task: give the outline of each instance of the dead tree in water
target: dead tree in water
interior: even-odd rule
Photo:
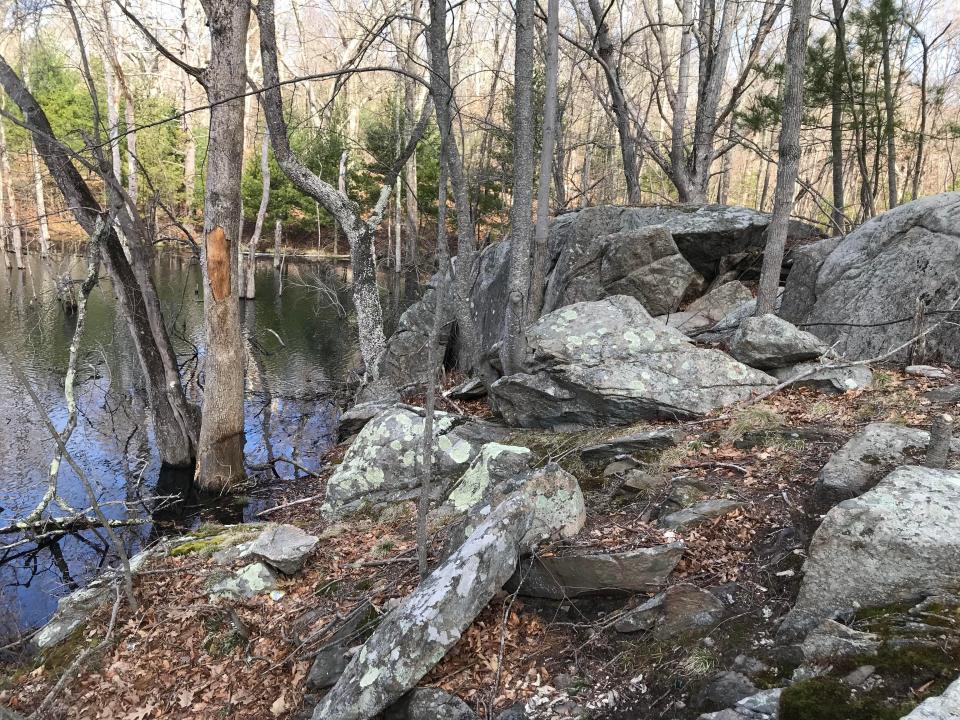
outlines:
[[[172,466],[187,466],[194,460],[197,438],[196,412],[186,399],[180,379],[176,358],[160,313],[159,302],[149,274],[148,258],[145,253],[133,252],[129,261],[114,228],[104,234],[100,249],[100,257],[111,277],[118,300],[118,309],[129,329],[145,380],[148,399],[153,414],[156,442],[161,461]],[[23,114],[23,126],[32,134],[36,148],[79,223],[89,235],[94,235],[102,211],[92,192],[72,162],[72,150],[58,141],[42,108],[4,58],[0,55],[0,83]]]

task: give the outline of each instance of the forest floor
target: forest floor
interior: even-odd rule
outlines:
[[[805,548],[821,517],[811,492],[819,471],[831,453],[866,423],[883,421],[927,428],[937,406],[922,397],[925,391],[949,382],[907,376],[897,371],[879,369],[872,388],[833,396],[806,389],[784,391],[754,406],[683,424],[684,442],[661,455],[653,470],[699,481],[744,503],[743,509],[687,531],[665,531],[647,517],[665,498],[622,489],[577,463],[575,449],[591,440],[590,433],[543,435],[534,451],[559,461],[578,476],[586,496],[588,523],[577,538],[540,549],[543,555],[586,550],[615,551],[683,539],[687,551],[670,580],[708,588],[732,602],[724,620],[702,639],[657,641],[617,633],[611,625],[636,599],[624,596],[547,602],[500,593],[422,684],[442,688],[465,699],[481,717],[490,718],[517,702],[533,700],[538,717],[565,717],[588,711],[591,717],[696,718],[691,700],[712,673],[730,668],[735,655],[747,653],[777,666],[770,654],[777,622],[795,599]],[[207,585],[217,569],[206,552],[173,553],[159,559],[136,578],[137,612],[122,605],[111,626],[112,607],[101,608],[63,650],[9,664],[0,680],[0,704],[26,714],[37,707],[59,680],[78,650],[109,642],[65,684],[45,718],[133,720],[195,718],[307,718],[317,698],[305,695],[305,682],[313,655],[325,644],[338,621],[368,602],[378,614],[386,612],[417,585],[413,507],[329,524],[319,513],[326,474],[285,488],[277,505],[304,497],[314,499],[268,514],[268,520],[296,524],[321,538],[321,548],[298,575],[280,580],[279,591],[237,604],[233,613],[211,602]],[[480,401],[441,408],[488,416],[487,404]],[[776,429],[809,429],[814,440],[789,439]],[[345,449],[341,444],[329,453],[330,466],[340,460]]]

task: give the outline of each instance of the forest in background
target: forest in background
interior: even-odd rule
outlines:
[[[557,126],[550,205],[552,213],[597,204],[711,201],[771,210],[784,82],[785,2],[625,3],[562,3],[558,65]],[[905,200],[958,187],[957,144],[960,134],[960,45],[955,6],[928,0],[836,1],[815,6],[808,46],[801,161],[795,216],[841,231]],[[210,42],[199,3],[119,5],[107,1],[75,4],[76,28],[61,4],[8,5],[3,53],[23,74],[59,137],[88,157],[94,134],[93,101],[78,56],[78,41],[87,48],[96,97],[118,173],[136,203],[156,219],[158,239],[177,240],[200,220],[208,117],[207,104],[195,79],[166,59],[125,14],[135,15],[154,36],[190,64],[207,55]],[[284,86],[284,105],[294,149],[310,169],[366,207],[372,205],[384,173],[415,124],[425,90],[411,77],[427,62],[421,1],[396,3],[283,3],[277,8],[278,52],[283,80],[334,73]],[[480,238],[502,236],[511,202],[513,127],[513,10],[507,3],[467,3],[452,12],[450,47],[459,112],[457,120]],[[69,235],[70,216],[9,103],[5,101],[2,174],[4,242],[18,226],[37,245],[46,231],[37,211],[39,187],[54,235]],[[415,238],[435,235],[439,136],[432,121],[400,181],[382,233]],[[264,224],[270,234],[279,220],[289,241],[333,243],[331,215],[289,182],[268,149],[270,194]],[[266,127],[254,93],[246,98],[243,145],[243,209],[248,234],[253,230],[262,193],[261,145]],[[537,22],[532,106],[542,107],[544,91],[544,26]],[[257,25],[250,23],[247,62],[252,84],[261,82]],[[530,118],[537,147],[541,139],[542,114]],[[685,16],[697,21],[683,33]]]

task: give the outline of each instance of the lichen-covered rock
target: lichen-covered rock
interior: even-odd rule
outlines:
[[[754,264],[764,245],[764,233],[771,216],[750,209],[717,205],[636,207],[598,206],[559,215],[550,225],[544,272],[547,278],[543,313],[548,313],[575,302],[598,300],[613,294],[633,295],[653,313],[672,312],[686,291],[698,287],[704,278],[712,281],[719,272],[725,273]],[[383,375],[398,386],[424,379],[427,368],[427,340],[433,321],[440,275],[432,277],[423,297],[402,315],[388,345],[382,364]],[[507,306],[510,244],[510,237],[485,247],[480,253],[471,295],[482,353],[487,353],[500,340],[503,327],[503,309]],[[790,239],[817,237],[817,230],[797,222],[790,226]],[[440,308],[445,326],[452,326],[452,307]],[[444,333],[440,339],[441,354],[457,336]]]
[[[245,552],[261,559],[274,568],[287,575],[292,575],[300,571],[318,543],[320,538],[309,534],[298,527],[286,524],[268,527],[248,545]]]
[[[682,557],[685,545],[680,542],[615,553],[585,554],[539,557],[524,561],[508,585],[509,589],[519,588],[519,592],[525,596],[560,599],[590,594],[618,592],[655,592],[664,586],[668,578]]]
[[[509,424],[531,427],[575,427],[628,422],[648,418],[683,418],[701,415],[713,409],[733,404],[774,383],[770,376],[741,364],[719,351],[696,348],[681,332],[657,324],[634,297],[616,296],[600,301],[574,304],[544,316],[526,331],[527,355],[518,374],[503,377],[491,386],[491,405]]]
[[[922,703],[901,720],[955,720],[960,717],[960,678],[949,686],[942,695],[929,698]]]
[[[247,565],[235,573],[231,573],[210,586],[211,597],[224,597],[236,599],[247,599],[276,588],[276,578],[270,568],[265,563],[258,562]]]
[[[795,263],[788,278],[782,310],[783,317],[818,335],[845,358],[866,359],[886,354],[910,340],[918,297],[925,303],[930,324],[941,318],[933,312],[952,309],[960,290],[960,277],[956,272],[960,259],[960,192],[948,192],[907,203],[873,218],[840,240],[820,243],[811,250],[803,263]],[[960,354],[960,327],[955,323],[945,323],[925,337],[928,360],[954,361]],[[908,351],[905,347],[896,357],[902,360]]]
[[[419,494],[420,474],[417,467],[422,443],[424,421],[422,409],[398,405],[379,414],[365,426],[349,449],[342,462],[328,480],[324,513],[335,517],[366,507],[375,507],[416,498]],[[443,412],[436,412],[433,425],[434,449],[434,489],[437,496],[443,495],[451,481],[463,474],[485,443],[499,438],[504,434],[494,427]]]
[[[711,713],[700,715],[698,720],[778,720],[780,698],[783,688],[771,688],[741,699],[731,708]]]
[[[868,490],[894,467],[909,462],[910,455],[922,457],[929,441],[929,433],[923,430],[890,423],[871,423],[849,439],[827,462],[819,473],[816,488],[821,501],[831,504],[860,495]],[[955,452],[960,452],[960,439],[953,441],[952,448]]]
[[[315,692],[324,690],[334,685],[349,663],[348,652],[350,648],[359,644],[366,636],[376,621],[375,612],[369,601],[364,601],[348,615],[332,636],[327,639],[316,655],[306,678],[306,689]]]
[[[448,518],[465,513],[487,496],[491,489],[500,483],[515,477],[529,469],[531,453],[528,448],[501,444],[496,442],[483,445],[479,453],[461,477],[454,482],[445,501],[434,513],[437,518]]]
[[[781,625],[780,634],[783,640],[793,640],[838,612],[857,607],[876,607],[903,601],[921,594],[934,594],[954,591],[960,584],[960,525],[956,520],[956,510],[960,503],[960,471],[904,466],[897,469],[860,497],[844,501],[829,511],[812,539],[804,567],[804,576],[795,606]]]
[[[804,362],[791,366],[771,369],[770,373],[781,383],[791,381],[788,387],[809,388],[832,394],[837,394],[870,387],[873,381],[873,373],[868,366],[837,366],[815,362]]]
[[[84,625],[95,610],[111,602],[115,595],[113,585],[109,578],[99,578],[94,580],[87,586],[79,589],[66,596],[59,599],[57,609],[51,618],[34,636],[32,641],[35,648],[42,650],[47,650],[61,643]],[[143,569],[154,554],[161,551],[159,547],[142,551],[129,559],[131,572],[135,574]]]
[[[733,335],[729,345],[729,352],[736,359],[752,367],[764,369],[791,366],[798,363],[818,358],[827,351],[827,346],[813,334],[800,330],[787,321],[771,314],[744,319]]]
[[[338,682],[314,710],[313,720],[363,720],[375,716],[403,696],[445,655],[512,573],[520,556],[531,551],[544,539],[566,537],[579,531],[585,517],[583,498],[575,479],[571,475],[552,472],[539,477],[535,475],[497,507],[486,506],[473,510],[485,518],[462,546],[433,572],[385,618],[349,664]]]

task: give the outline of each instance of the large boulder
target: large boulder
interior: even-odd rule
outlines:
[[[912,338],[918,297],[925,303],[928,325],[943,319],[943,312],[952,309],[960,292],[960,207],[960,192],[950,192],[918,200],[878,215],[841,240],[824,240],[799,253],[788,278],[781,313],[783,317],[820,337],[844,356],[853,359],[867,359],[887,353]],[[960,354],[960,325],[947,323],[925,337],[929,360],[954,361]],[[906,358],[906,349],[895,357]]]
[[[327,516],[339,516],[366,507],[375,507],[413,499],[419,496],[421,476],[418,466],[424,427],[423,410],[411,406],[397,405],[382,412],[371,420],[358,435],[340,464],[328,480],[323,511]],[[493,442],[502,437],[503,432],[498,428],[444,412],[436,412],[433,424],[434,491],[437,496],[443,495],[451,482],[462,475],[487,442]]]
[[[812,539],[804,569],[804,576],[796,604],[784,620],[780,631],[782,640],[798,640],[824,620],[852,608],[880,607],[924,595],[953,592],[960,583],[960,525],[956,521],[956,510],[960,502],[960,471],[904,466],[892,472],[871,490],[856,498],[844,501],[829,511]]]
[[[753,210],[717,205],[632,207],[604,206],[587,208],[558,216],[550,225],[546,266],[542,269],[547,279],[543,311],[547,313],[569,304],[623,294],[637,298],[653,314],[672,313],[685,296],[693,297],[704,281],[713,280],[719,273],[754,265],[764,245],[764,233],[771,217]],[[399,386],[422,379],[426,372],[427,339],[432,326],[441,276],[433,276],[421,300],[406,310],[389,340],[382,368],[383,375]],[[480,253],[470,293],[482,351],[487,352],[501,339],[504,309],[507,305],[510,237],[485,247]],[[816,237],[816,230],[800,223],[791,224],[791,239]],[[449,357],[456,354],[455,332],[441,336],[441,348]],[[445,325],[452,326],[453,314],[449,302],[441,310]]]
[[[775,384],[772,377],[737,362],[721,351],[697,348],[680,332],[656,322],[635,298],[615,296],[601,301],[578,303],[546,315],[526,331],[527,354],[519,373],[501,378],[490,387],[491,406],[510,424],[531,427],[575,427],[628,422],[648,418],[689,418],[735,403]]]
[[[314,720],[363,720],[376,716],[413,688],[448,651],[513,573],[520,557],[531,552],[545,539],[570,537],[578,532],[585,521],[584,499],[576,480],[556,466],[547,466],[496,507],[485,505],[471,511],[484,519],[464,543],[389,614],[353,658],[336,684],[315,709],[313,715]]]

